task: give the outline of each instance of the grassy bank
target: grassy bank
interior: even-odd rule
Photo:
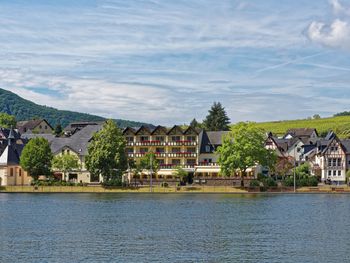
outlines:
[[[316,128],[319,133],[324,133],[330,130],[332,130],[336,132],[338,136],[345,138],[350,136],[350,116],[341,116],[339,117],[335,117],[316,119],[311,119],[295,120],[279,121],[269,122],[257,123],[257,126],[264,129],[264,130],[273,132],[274,134],[281,135],[285,134],[288,129],[295,128]]]

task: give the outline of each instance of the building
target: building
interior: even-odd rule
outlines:
[[[91,124],[81,128],[72,135],[67,137],[57,137],[51,134],[26,134],[22,135],[22,138],[29,140],[36,137],[43,137],[49,141],[51,150],[54,156],[59,155],[68,154],[76,156],[79,160],[80,168],[72,171],[67,174],[65,179],[62,171],[54,171],[54,175],[57,179],[62,180],[78,183],[98,183],[102,181],[102,177],[101,179],[100,176],[93,176],[87,171],[85,163],[85,158],[88,152],[88,146],[92,138],[95,133],[102,129],[103,124]]]
[[[16,128],[17,128],[19,133],[22,134],[27,134],[25,133],[31,134],[29,133],[44,134],[51,134],[55,131],[54,130],[50,124],[44,119],[33,119],[35,120],[23,121],[17,122]]]
[[[31,181],[31,177],[20,167],[20,159],[21,153],[25,145],[18,139],[18,133],[12,130],[6,130],[6,134],[8,134],[6,143],[3,141],[1,144],[2,148],[0,158],[0,186],[28,185],[30,185]],[[5,128],[0,130],[4,133]]]
[[[129,127],[123,130],[123,135],[125,136],[127,143],[126,151],[129,158],[133,158],[137,163],[146,154],[150,152],[154,152],[160,165],[160,169],[155,176],[155,179],[173,178],[173,174],[176,167],[181,167],[188,171],[192,176],[194,173],[196,164],[198,164],[199,152],[199,131],[191,127],[183,130],[180,126],[176,125],[169,129],[162,126],[158,126],[152,129],[143,125],[137,129]],[[149,177],[147,173],[143,173],[140,179],[146,179]]]

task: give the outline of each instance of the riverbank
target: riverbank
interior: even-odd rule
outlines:
[[[150,193],[150,187],[148,186],[133,188],[122,187],[118,188],[105,188],[101,186],[40,186],[36,187],[32,186],[7,186],[0,188],[0,193]],[[273,188],[269,189],[249,188],[244,189],[235,187],[223,186],[195,186],[173,187],[163,187],[155,186],[151,189],[153,193],[237,193],[242,194],[247,193],[293,193],[293,188]],[[346,186],[320,186],[318,187],[303,187],[297,189],[297,193],[350,193],[350,187]]]

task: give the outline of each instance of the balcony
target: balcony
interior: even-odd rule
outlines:
[[[127,156],[131,158],[135,157],[134,156],[134,153],[127,153]]]
[[[155,152],[156,157],[166,157],[166,153],[164,152]]]
[[[134,146],[135,143],[133,142],[127,142],[127,144],[125,145],[130,146]]]
[[[135,152],[134,157],[138,158],[142,157],[148,153],[146,152],[138,152],[140,153],[136,153]]]
[[[157,141],[153,140],[151,141],[140,141],[135,143],[136,146],[165,146],[166,144],[166,142],[162,141]]]
[[[195,168],[195,164],[187,164],[183,165],[179,164],[161,164],[159,165],[160,169],[174,169],[178,168],[178,167],[187,169],[191,168],[191,169]]]
[[[181,145],[190,146],[196,146],[197,144],[197,142],[195,141],[179,140],[181,141],[172,141],[167,143],[167,145],[172,146],[183,146]]]
[[[168,157],[196,157],[197,155],[197,153],[189,152],[177,152],[175,153],[168,153]]]
[[[199,166],[203,166],[210,167],[210,166],[214,167],[218,167],[220,165],[218,163],[212,162],[201,162],[197,165]]]

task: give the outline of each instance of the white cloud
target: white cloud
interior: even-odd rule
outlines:
[[[312,22],[309,27],[308,31],[308,35],[311,40],[320,44],[334,48],[340,48],[350,50],[350,27],[349,23],[345,21],[341,21],[340,19],[335,19],[330,25],[320,22]]]

